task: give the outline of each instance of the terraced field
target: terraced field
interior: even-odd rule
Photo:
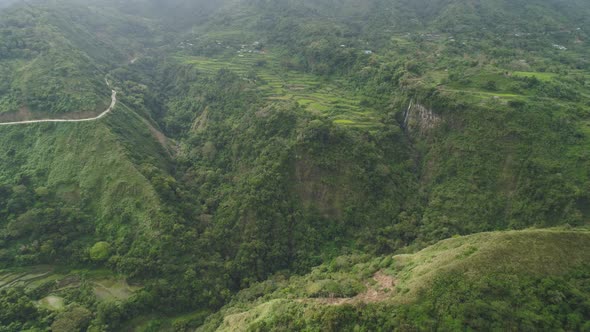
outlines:
[[[73,287],[79,287],[84,279],[90,283],[97,299],[104,302],[122,300],[124,300],[132,296],[141,287],[135,286],[130,286],[124,278],[112,275],[109,271],[96,270],[62,271],[51,266],[38,266],[16,269],[0,270],[0,289],[11,287],[22,287],[28,291],[32,291],[42,286],[46,287],[50,285],[47,296],[40,299],[36,302],[40,306],[52,310],[60,310],[67,305],[66,300],[59,295],[65,291]]]
[[[380,126],[379,117],[375,110],[361,106],[362,97],[350,91],[338,80],[325,81],[314,75],[297,71],[287,70],[279,66],[278,61],[273,55],[262,53],[245,53],[221,59],[181,56],[176,58],[182,62],[192,64],[205,73],[212,74],[222,69],[228,69],[247,79],[256,83],[258,93],[268,100],[290,100],[298,103],[309,111],[325,115],[339,125],[350,127],[366,129],[373,129]]]
[[[473,101],[473,102],[490,100],[491,99],[495,99],[505,101],[515,100],[519,99],[521,100],[526,98],[526,96],[516,94],[499,92],[492,92],[474,89],[451,89],[442,87],[444,88],[439,88],[439,90],[445,92],[455,94],[466,100]]]
[[[10,270],[0,271],[0,289],[11,287],[23,287],[27,289],[33,289],[49,281],[54,281],[64,276],[62,275],[54,273],[50,267],[41,266],[25,270]]]
[[[547,82],[552,80],[558,76],[557,74],[544,72],[530,72],[514,71],[516,72],[512,72],[512,76],[517,77],[527,77],[531,78],[533,77],[541,81],[543,81]]]

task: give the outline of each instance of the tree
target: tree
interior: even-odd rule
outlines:
[[[499,89],[498,88],[496,81],[490,80],[485,83],[484,88],[491,91],[495,91]]]
[[[92,317],[92,313],[88,309],[81,307],[76,307],[72,309],[72,310],[58,314],[55,320],[51,326],[51,331],[76,332],[85,330],[89,323]]]
[[[107,242],[101,241],[103,242],[98,242],[91,248],[89,253],[92,260],[98,262],[104,261],[108,259],[110,255],[110,244]]]

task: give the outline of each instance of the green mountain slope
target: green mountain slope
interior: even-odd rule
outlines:
[[[587,328],[587,300],[590,295],[587,283],[589,258],[587,253],[588,231],[567,231],[554,229],[488,233],[442,241],[415,254],[374,258],[359,256],[344,256],[316,268],[308,275],[286,279],[278,277],[240,292],[232,303],[210,319],[199,331],[285,331],[306,330],[339,331],[408,329],[412,330],[487,329],[524,330],[542,328],[575,330]]]
[[[147,45],[150,33],[150,20],[126,16],[108,9],[83,7],[72,3],[29,6],[14,6],[2,13],[0,19],[1,38],[0,59],[0,70],[5,78],[0,89],[2,95],[0,117],[5,120],[24,120],[50,116],[59,117],[69,113],[69,117],[85,117],[106,109],[109,103],[110,90],[105,83],[105,75],[115,65],[125,63],[132,58],[135,50]],[[130,39],[135,41],[129,44]]]
[[[97,122],[0,126],[0,294],[0,326],[14,331],[72,324],[74,330],[193,330],[206,321],[202,329],[317,330],[374,330],[382,327],[425,330],[480,329],[534,330],[544,325],[571,331],[587,328],[586,231],[566,230],[587,226],[590,220],[590,122],[587,2],[541,0],[521,1],[286,1],[103,1],[37,1],[8,8],[0,13],[0,108],[0,122],[26,118],[86,118],[106,109],[111,88],[118,92],[116,110]]]
[[[87,251],[94,241],[105,240],[122,249],[129,248],[132,243],[124,243],[140,235],[147,236],[153,235],[152,222],[160,204],[158,196],[150,182],[138,168],[150,165],[154,167],[165,167],[166,163],[161,154],[162,148],[138,117],[121,105],[106,120],[82,124],[43,124],[0,128],[2,144],[1,160],[2,170],[0,177],[3,191],[2,208],[2,225],[4,237],[3,264],[22,264],[49,263],[55,260],[74,263],[88,260]],[[141,155],[141,164],[133,158],[130,146],[134,146],[142,141],[143,150],[132,153]],[[124,128],[115,123],[121,121],[127,123]],[[65,224],[59,226],[52,224],[58,221]]]

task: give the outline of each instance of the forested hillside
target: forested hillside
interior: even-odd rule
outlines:
[[[461,1],[419,0],[336,0],[118,1],[55,0],[19,2],[0,11],[0,123],[39,119],[91,119],[108,108],[112,88],[118,93],[115,108],[103,118],[82,123],[35,123],[0,127],[0,331],[127,331],[294,330],[331,331],[499,329],[580,331],[590,328],[588,234],[590,218],[590,65],[588,41],[590,4],[580,0]]]
[[[378,330],[460,330],[465,328],[476,330],[535,330],[550,329],[583,330],[589,327],[585,317],[587,311],[588,289],[587,285],[588,269],[579,267],[589,260],[585,250],[589,233],[553,230],[488,233],[446,240],[412,255],[401,255],[372,258],[360,255],[344,256],[313,269],[310,274],[286,279],[277,277],[240,292],[227,307],[211,317],[198,331],[281,331],[304,330],[332,331],[349,330],[373,331]],[[531,249],[539,256],[531,260]]]

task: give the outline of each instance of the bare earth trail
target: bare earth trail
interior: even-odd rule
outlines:
[[[377,303],[386,301],[392,297],[396,283],[395,278],[386,274],[382,271],[379,271],[373,275],[374,285],[367,283],[366,285],[367,289],[363,292],[356,295],[356,296],[347,298],[339,297],[316,298],[298,299],[297,302],[313,302],[328,305],[338,305],[364,303]]]
[[[117,92],[114,90],[112,90],[111,103],[109,107],[103,112],[96,117],[81,119],[50,119],[28,120],[24,121],[8,122],[0,123],[0,126],[14,125],[29,124],[54,122],[52,123],[75,122],[86,122],[99,120],[105,116],[113,110],[117,102],[117,97],[116,99]]]

